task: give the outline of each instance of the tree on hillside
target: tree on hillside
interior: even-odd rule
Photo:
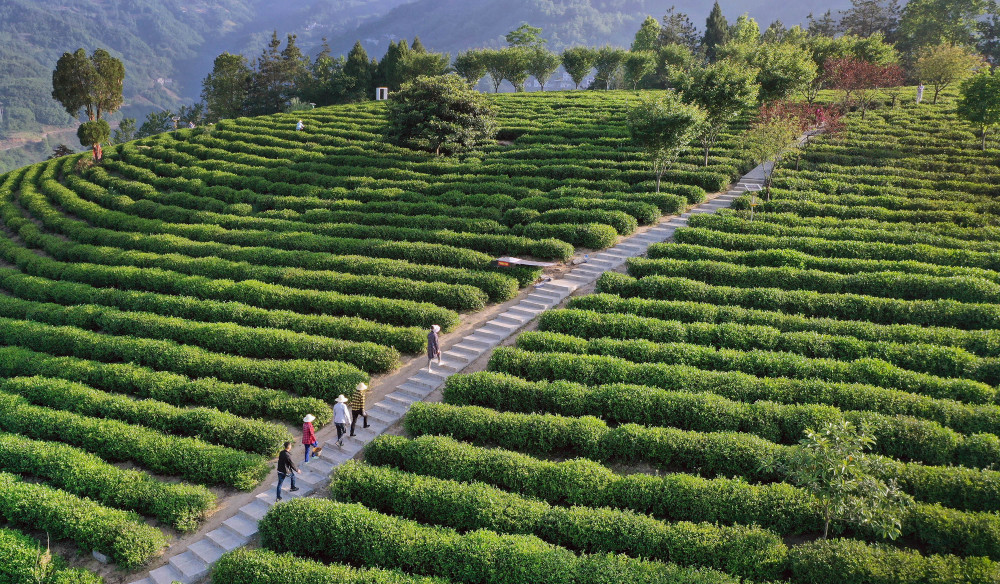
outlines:
[[[761,41],[765,43],[779,43],[784,41],[789,32],[788,30],[780,19],[775,19],[765,30],[761,37]]]
[[[716,1],[706,21],[706,28],[702,40],[702,46],[708,59],[714,62],[716,59],[716,52],[718,48],[726,44],[729,39],[729,34],[730,30],[728,22],[723,14],[718,1]]]
[[[375,81],[377,85],[387,87],[390,92],[398,90],[404,81],[403,61],[411,52],[406,39],[401,39],[398,43],[390,41],[389,45],[385,54],[382,59],[378,64],[375,74]]]
[[[614,88],[614,83],[627,53],[622,49],[605,45],[597,50],[594,62],[595,74],[595,78],[594,85],[606,90]]]
[[[825,75],[831,88],[844,92],[844,105],[850,104],[852,96],[856,99],[863,119],[878,90],[902,85],[903,81],[902,70],[896,65],[880,65],[852,57],[827,60],[824,64]]]
[[[412,45],[411,43],[410,51],[417,53],[421,53],[426,52],[426,49],[421,41],[418,36],[415,36]]]
[[[957,112],[960,117],[980,128],[981,138],[981,147],[985,152],[987,144],[987,134],[989,129],[1000,124],[1000,74],[997,70],[989,71],[985,69],[963,82],[957,108]]]
[[[538,82],[542,91],[544,91],[544,85],[560,66],[560,59],[558,55],[541,47],[537,47],[527,50],[526,65],[526,72]]]
[[[700,40],[697,29],[686,14],[677,11],[672,5],[666,12],[662,19],[658,41],[659,48],[674,44],[686,47],[693,52],[697,50]]]
[[[486,75],[486,66],[483,59],[483,52],[479,50],[469,50],[458,54],[452,66],[456,73],[462,77],[473,86],[477,85],[482,78]]]
[[[134,139],[137,131],[136,121],[135,118],[123,118],[120,122],[118,128],[115,129],[110,143],[117,144],[122,144]]]
[[[633,52],[654,51],[659,48],[658,38],[661,32],[659,21],[651,16],[647,16],[636,33],[630,49]]]
[[[982,65],[982,58],[961,46],[945,43],[935,46],[926,48],[921,51],[914,66],[914,74],[921,82],[931,84],[934,89],[933,104],[937,103],[940,92],[955,82],[961,81],[970,76]]]
[[[812,13],[808,14],[807,19],[807,32],[810,37],[834,37],[839,31],[839,22],[834,18],[831,10],[827,10],[825,13],[818,17],[814,17]]]
[[[52,75],[52,97],[60,103],[69,114],[76,118],[82,109],[89,118],[77,132],[83,146],[91,147],[95,161],[102,158],[101,144],[107,142],[110,137],[110,128],[102,115],[113,113],[119,109],[123,102],[122,94],[125,71],[122,62],[103,49],[96,49],[89,58],[82,48],[73,53],[64,53],[60,58]]]
[[[747,14],[744,14],[739,17],[734,25],[730,27],[727,43],[737,43],[747,45],[754,45],[761,42],[761,34],[759,24],[751,17]]]
[[[508,33],[504,38],[510,47],[533,48],[541,48],[547,41],[541,37],[542,29],[524,23],[516,29]]]
[[[310,65],[308,79],[303,86],[298,88],[297,92],[304,103],[314,103],[318,106],[330,105],[344,101],[345,88],[344,90],[343,68],[346,61],[343,56],[333,57],[329,46],[324,39],[321,51]]]
[[[685,73],[693,67],[695,60],[695,56],[688,47],[678,44],[664,45],[658,53],[653,79],[653,85],[658,88],[674,88],[687,85],[680,82]]]
[[[372,94],[373,88],[373,77],[377,64],[370,61],[367,54],[360,41],[356,41],[346,60],[343,69],[345,96],[349,101],[356,101],[364,99]]]
[[[201,97],[207,108],[209,119],[214,122],[223,119],[239,117],[244,113],[248,96],[252,73],[245,57],[228,53],[224,53],[215,58],[212,71],[205,77],[202,83]]]
[[[284,66],[280,52],[281,42],[275,30],[268,44],[256,61],[252,81],[249,87],[248,104],[248,114],[268,114],[281,111],[286,102],[286,96],[284,78]]]
[[[631,138],[632,144],[645,152],[656,178],[656,192],[659,192],[663,174],[689,146],[699,133],[705,120],[705,113],[696,106],[682,103],[679,97],[670,91],[655,97],[646,97],[628,109],[627,125]]]
[[[524,49],[511,47],[498,50],[485,50],[482,54],[485,68],[493,83],[495,92],[499,91],[500,84],[505,80],[511,83],[518,92],[524,91],[524,84],[528,77],[527,68],[528,64],[527,53]]]
[[[762,101],[771,101],[783,99],[797,92],[806,90],[817,75],[817,68],[809,51],[804,48],[787,43],[777,44],[762,44],[752,45],[732,43],[721,48],[716,52],[718,56],[757,70],[757,82],[760,86],[759,96]]]
[[[989,3],[986,16],[978,22],[978,30],[980,38],[977,47],[980,53],[994,66],[1000,65],[1000,4],[995,0],[991,0]]]
[[[859,429],[848,421],[829,422],[818,431],[807,428],[804,438],[780,460],[772,461],[772,467],[779,467],[790,476],[793,483],[809,491],[815,498],[815,504],[824,521],[823,538],[827,538],[832,521],[840,521],[866,527],[882,537],[893,539],[901,535],[902,518],[907,509],[913,505],[913,499],[899,488],[894,479],[886,483],[874,476],[879,463],[877,459],[864,452],[876,442],[865,427]]]
[[[408,82],[422,76],[433,76],[444,75],[448,70],[450,66],[450,55],[445,53],[422,52],[424,53],[411,52],[404,56],[400,63],[400,68],[402,72],[403,83]]]
[[[637,89],[639,85],[646,77],[654,72],[656,68],[656,53],[652,51],[642,51],[640,52],[632,51],[626,54],[622,67],[625,83],[633,89]]]
[[[897,48],[906,56],[907,62],[912,63],[920,54],[925,47],[949,44],[968,46],[975,46],[979,31],[979,23],[987,6],[987,0],[910,0],[903,9],[896,35]]]
[[[722,131],[739,116],[755,106],[759,88],[756,82],[756,71],[725,61],[720,61],[704,68],[695,70],[689,90],[685,91],[683,97],[685,102],[698,105],[705,113],[705,122],[699,135],[704,152],[704,166],[708,165],[710,152]]]
[[[852,7],[842,13],[840,28],[843,32],[861,37],[868,37],[878,33],[887,38],[892,38],[896,31],[902,11],[898,0],[852,0]]]
[[[451,155],[475,149],[491,141],[496,132],[495,112],[486,96],[474,90],[459,76],[451,74],[433,77],[422,77],[404,85],[398,92],[390,94],[387,112],[388,122],[387,140],[401,146],[431,152],[437,155]]]
[[[587,47],[572,47],[564,50],[561,56],[563,67],[571,77],[575,84],[575,88],[578,89],[581,83],[592,70],[596,59],[596,51]]]

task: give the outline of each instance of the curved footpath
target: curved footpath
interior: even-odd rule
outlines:
[[[335,440],[326,441],[319,459],[301,467],[302,473],[295,476],[300,491],[283,493],[286,498],[308,496],[329,477],[336,467],[355,456],[369,441],[400,421],[412,403],[422,400],[442,386],[449,376],[460,372],[501,343],[514,336],[543,312],[558,305],[577,289],[593,283],[605,272],[620,268],[627,259],[645,254],[649,245],[668,241],[677,228],[685,226],[691,214],[712,213],[727,207],[746,190],[756,190],[764,181],[764,166],[758,166],[742,178],[732,190],[693,207],[683,215],[673,216],[644,232],[629,237],[612,247],[591,256],[585,263],[575,266],[561,278],[540,284],[518,304],[510,308],[442,353],[442,362],[432,373],[422,370],[401,384],[383,400],[368,407],[370,428],[359,429],[355,439],[338,448]],[[226,552],[247,544],[258,531],[258,522],[275,502],[276,480],[269,490],[261,493],[251,502],[239,508],[218,527],[186,547],[173,550],[166,563],[130,584],[192,584],[206,577],[212,565]]]

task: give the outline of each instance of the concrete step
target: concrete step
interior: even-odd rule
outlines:
[[[498,344],[502,340],[494,336],[479,335],[477,330],[477,333],[464,338],[462,342],[464,344],[474,345],[482,348],[486,350],[490,349]]]
[[[432,370],[430,371],[423,369],[408,379],[407,381],[433,388],[439,387],[448,375],[440,372],[437,363],[432,363]]]
[[[535,302],[528,300],[522,300],[516,307],[525,309],[526,310],[537,310],[540,312],[545,310],[548,308],[546,305]]]
[[[172,565],[169,564],[151,571],[148,577],[156,584],[172,584],[175,582],[182,582],[186,583],[192,581],[185,579],[184,575]]]
[[[544,305],[546,310],[559,303],[562,299],[562,297],[550,294],[531,293],[526,298],[532,302]]]
[[[371,409],[375,409],[382,408],[390,412],[392,412],[401,416],[405,414],[409,409],[409,403],[405,403],[394,400],[383,400],[373,405]]]
[[[452,363],[462,363],[463,366],[468,364],[478,356],[478,352],[474,352],[474,354],[469,354],[461,350],[457,351],[452,348],[443,352],[442,355],[444,361]]]
[[[210,565],[196,555],[190,549],[182,553],[172,557],[168,560],[168,564],[172,566],[183,575],[186,581],[190,582],[207,574],[209,570]]]
[[[232,529],[225,525],[207,533],[206,537],[225,551],[230,551],[246,544],[248,540]]]
[[[130,584],[156,584],[153,579],[149,577],[145,577],[140,580],[136,580],[129,583]]]
[[[481,355],[482,351],[475,347],[469,346],[462,343],[455,344],[447,351],[442,354],[446,355],[450,353],[454,355],[458,358],[463,358],[473,360]]]
[[[508,313],[513,314],[522,315],[529,318],[529,322],[542,313],[545,310],[538,310],[531,308],[521,308],[520,304],[507,310]]]
[[[241,511],[236,514],[222,523],[227,526],[242,537],[247,538],[251,537],[258,532],[258,523],[256,519]]]
[[[596,274],[589,273],[587,274],[570,274],[566,276],[567,279],[571,279],[579,282],[584,284],[588,284],[593,282],[600,276]]]
[[[420,401],[419,398],[403,393],[399,392],[394,392],[386,395],[386,400],[391,400],[402,404],[408,406],[416,401]]]
[[[328,475],[334,466],[320,458],[313,457],[307,465],[309,472],[322,475]]]
[[[240,512],[257,521],[261,520],[268,511],[270,510],[271,506],[258,499],[256,499],[240,508]],[[306,473],[300,473],[295,475],[297,483],[302,480],[301,477]],[[285,483],[288,483],[287,478]]]
[[[412,383],[408,381],[396,387],[396,391],[400,393],[414,397],[416,399],[422,399],[431,393],[433,390],[424,385]]]
[[[208,538],[204,538],[188,546],[188,549],[206,563],[211,564],[217,561],[226,551]]]

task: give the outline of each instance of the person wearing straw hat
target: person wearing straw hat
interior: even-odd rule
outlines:
[[[276,493],[276,501],[282,501],[281,488],[286,477],[290,479],[290,493],[299,490],[295,483],[294,473],[302,472],[294,464],[290,452],[292,448],[292,441],[285,441],[283,449],[279,455],[277,469],[278,479]]]
[[[303,419],[303,431],[302,442],[305,447],[305,454],[304,463],[308,463],[311,456],[317,456],[322,449],[317,447],[318,444],[312,422],[317,418],[311,414],[307,414]]]
[[[356,386],[356,390],[352,395],[349,401],[351,412],[351,421],[350,436],[354,438],[357,419],[360,415],[363,419],[363,428],[369,428],[365,404],[368,387],[365,383],[361,382]]]
[[[347,425],[350,419],[350,413],[346,404],[349,400],[341,393],[335,400],[335,404],[333,408],[334,418],[334,422],[337,432],[337,445],[341,447],[343,446],[342,436],[347,432]]]
[[[428,354],[428,371],[432,372],[432,361],[436,358],[440,366],[441,360],[441,355],[439,335],[440,330],[440,326],[436,324],[432,326],[427,338],[428,340],[427,346]]]

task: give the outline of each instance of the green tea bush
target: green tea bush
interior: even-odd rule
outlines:
[[[280,554],[264,549],[252,549],[241,547],[223,555],[212,567],[211,581],[216,584],[448,584],[445,579],[405,574],[401,572],[378,569],[355,569],[342,564],[327,564],[302,558],[289,553]]]

